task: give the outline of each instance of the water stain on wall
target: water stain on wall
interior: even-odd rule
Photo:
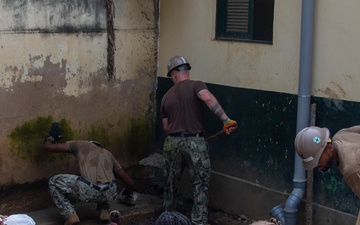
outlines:
[[[329,98],[337,99],[341,99],[347,97],[347,93],[342,86],[342,85],[333,81],[331,82],[331,86],[327,87],[324,89],[316,89],[313,91],[322,93],[325,95]]]
[[[90,1],[76,0],[69,1],[65,0],[26,0],[6,0],[0,2],[0,13],[3,18],[7,18],[5,22],[0,24],[0,31],[32,32],[53,33],[51,32],[62,33],[87,32],[103,32],[106,28],[106,12],[104,2],[103,0],[94,0]]]
[[[126,140],[129,150],[130,155],[131,155],[139,159],[141,159],[150,153],[150,148],[148,147],[152,145],[152,134],[154,127],[153,118],[149,114],[144,118],[131,119],[131,121],[130,125],[125,132],[125,136]]]

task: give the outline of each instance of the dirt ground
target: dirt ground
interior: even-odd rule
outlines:
[[[9,190],[1,191],[0,198],[0,214],[5,215],[35,211],[51,207],[55,207],[54,203],[53,203],[49,192],[48,187],[45,183],[41,183],[34,186],[32,185],[25,185],[21,187],[16,187]]]
[[[5,215],[30,212],[52,207],[55,207],[50,195],[48,189],[47,185],[43,184],[41,185],[31,186],[31,185],[13,189],[9,191],[2,192],[0,196],[0,214]],[[231,215],[227,213],[217,210],[210,208],[209,211],[209,223],[212,225],[247,225],[252,223],[253,221],[249,219],[244,216],[238,215]],[[179,208],[179,212],[180,212],[188,216],[191,209],[191,202],[183,203]],[[87,225],[94,225],[99,223],[96,219],[92,218],[84,218],[83,222],[86,222]],[[145,221],[141,223],[135,223],[131,225],[155,225],[154,219],[149,221]]]

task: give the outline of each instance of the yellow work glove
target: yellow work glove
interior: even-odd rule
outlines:
[[[231,132],[235,130],[238,126],[236,121],[232,120],[228,117],[227,119],[223,121],[223,128],[227,135],[228,133],[228,136]]]

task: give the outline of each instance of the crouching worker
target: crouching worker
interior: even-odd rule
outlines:
[[[116,176],[126,184],[125,188],[122,194],[131,196],[133,193],[134,182],[117,161],[111,152],[102,147],[100,143],[92,141],[83,141],[79,140],[62,143],[57,142],[61,136],[61,129],[59,123],[55,122],[52,125],[48,135],[43,145],[43,149],[48,152],[70,153],[74,155],[77,159],[80,171],[80,176],[71,174],[62,174],[56,175],[49,179],[49,190],[55,204],[60,211],[60,213],[65,219],[64,225],[70,225],[79,224],[80,220],[70,199],[75,199],[84,202],[88,202],[97,203],[97,210],[99,214],[99,220],[102,222],[110,222],[109,203],[117,198],[117,187],[114,181]]]
[[[302,159],[303,167],[307,170],[317,168],[323,171],[328,171],[332,163],[336,165],[339,171],[343,176],[344,180],[358,198],[360,198],[360,141],[360,125],[356,125],[348,128],[344,128],[335,133],[332,139],[330,137],[330,133],[329,129],[325,127],[323,128],[315,126],[306,127],[297,134],[295,140],[295,147],[298,154]],[[360,225],[360,210],[357,219],[356,225]]]

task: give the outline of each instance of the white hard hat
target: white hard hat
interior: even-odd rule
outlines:
[[[305,169],[308,170],[315,168],[318,164],[319,159],[321,155],[327,144],[330,133],[327,128],[322,128],[314,126],[310,126],[303,129],[296,135],[295,142],[295,148],[298,154],[302,159],[302,163]]]

